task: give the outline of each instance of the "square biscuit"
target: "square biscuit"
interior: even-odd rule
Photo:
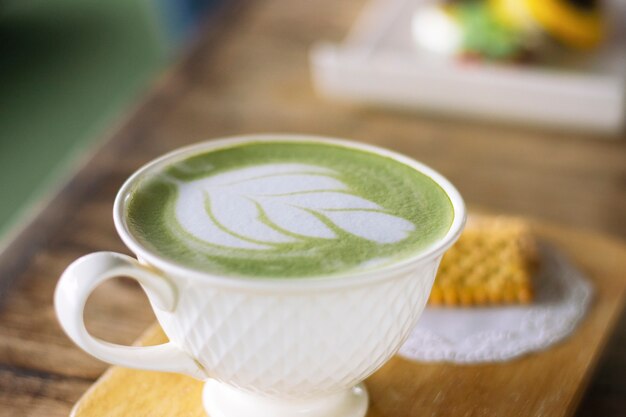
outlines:
[[[429,305],[462,306],[481,306],[503,304],[528,304],[533,300],[532,276],[537,266],[537,248],[529,226],[524,220],[515,217],[474,215],[469,218],[465,229],[457,242],[444,255],[429,298]]]

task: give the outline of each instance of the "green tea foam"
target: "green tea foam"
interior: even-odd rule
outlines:
[[[158,172],[147,174],[136,183],[128,201],[126,217],[131,234],[146,248],[165,258],[208,273],[252,277],[275,277],[294,278],[336,274],[375,268],[394,263],[423,251],[445,236],[452,224],[454,215],[452,204],[444,190],[430,177],[395,159],[368,151],[324,142],[254,141],[208,150],[171,163]]]

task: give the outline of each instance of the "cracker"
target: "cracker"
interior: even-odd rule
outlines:
[[[537,266],[537,249],[528,224],[519,218],[500,216],[473,216],[468,219],[467,226],[456,244],[447,251],[442,260],[429,300],[429,305],[464,306],[481,306],[501,304],[527,304],[533,300],[532,276]]]

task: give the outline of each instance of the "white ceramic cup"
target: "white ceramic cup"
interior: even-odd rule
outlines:
[[[367,393],[361,382],[380,367],[398,350],[423,311],[442,255],[455,242],[462,230],[466,215],[463,200],[455,188],[437,172],[407,157],[384,149],[343,140],[289,135],[254,135],[204,142],[172,152],[144,166],[128,179],[119,192],[114,205],[115,226],[122,239],[139,260],[113,252],[100,252],[87,255],[73,262],[62,275],[55,292],[55,306],[60,323],[71,339],[84,350],[103,361],[131,368],[182,373],[207,381],[203,396],[205,408],[211,417],[277,417],[288,416],[311,417],[362,417],[367,411]],[[125,215],[127,201],[137,181],[173,162],[201,152],[245,142],[277,139],[334,143],[391,157],[429,176],[443,188],[451,200],[454,211],[453,224],[445,236],[426,250],[392,265],[376,270],[355,272],[342,275],[297,279],[261,279],[212,275],[163,258],[142,246],[129,231]],[[171,342],[153,347],[129,347],[108,343],[91,336],[85,328],[83,310],[89,294],[102,282],[117,276],[128,276],[137,280],[145,290],[158,321]]]

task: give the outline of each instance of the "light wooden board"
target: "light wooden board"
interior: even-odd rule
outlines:
[[[563,249],[594,283],[596,294],[591,310],[575,333],[565,341],[545,351],[503,364],[471,365],[433,364],[418,363],[395,357],[366,381],[371,401],[368,417],[421,416],[568,416],[573,413],[624,300],[626,264],[626,247],[593,235],[542,225],[534,225],[540,237]],[[73,417],[171,416],[176,417],[204,417],[201,402],[202,383],[187,377],[172,374],[138,371],[113,367],[80,399],[74,410]],[[156,324],[140,340],[140,344],[156,344],[167,340]]]

